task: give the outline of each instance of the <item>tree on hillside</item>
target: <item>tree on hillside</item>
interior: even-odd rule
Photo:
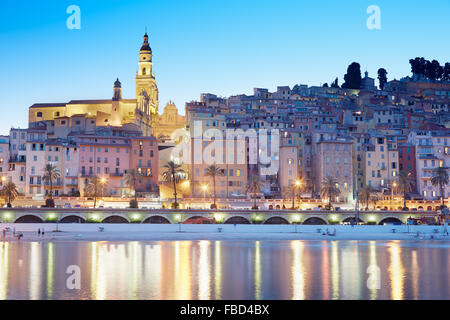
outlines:
[[[322,87],[329,87],[328,83],[324,83]]]
[[[414,59],[410,59],[411,69],[412,74],[415,75],[420,75],[425,76],[425,69],[426,61],[423,57],[421,58],[417,57]]]
[[[387,81],[387,72],[384,68],[380,68],[378,71],[378,75],[379,85],[380,89],[383,90],[385,85]]]
[[[361,75],[360,64],[356,62],[352,62],[354,63],[350,64],[344,77],[344,83],[341,88],[352,89],[360,89],[361,87],[361,82],[362,80]]]
[[[443,66],[440,65],[439,61],[435,60],[429,61],[422,57],[417,57],[414,59],[410,59],[409,61],[411,65],[411,71],[414,76],[419,76],[427,78],[434,81],[437,80],[446,81],[450,81],[450,66],[448,62]]]
[[[337,77],[332,83],[331,86],[333,88],[339,88],[338,79]]]
[[[443,70],[443,76],[442,80],[446,81],[450,81],[450,63],[448,62],[446,63],[445,64]]]

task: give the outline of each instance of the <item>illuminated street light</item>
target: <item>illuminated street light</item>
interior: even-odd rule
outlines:
[[[394,190],[397,186],[397,182],[395,181],[394,180],[392,185],[391,192],[390,207],[391,210],[393,210],[393,205],[392,205],[394,194]]]
[[[206,200],[206,193],[208,189],[208,186],[206,185],[202,185],[202,189],[204,193],[204,197]]]

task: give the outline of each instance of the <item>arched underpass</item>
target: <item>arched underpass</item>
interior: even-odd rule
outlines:
[[[143,221],[142,223],[147,224],[170,224],[170,221],[166,218],[162,216],[151,216]]]
[[[250,221],[247,219],[243,217],[237,216],[235,216],[230,218],[225,221],[225,224],[250,224]]]
[[[211,220],[205,217],[199,216],[195,216],[187,219],[182,223],[185,224],[211,224],[212,222]]]
[[[380,221],[379,225],[390,224],[403,224],[403,222],[397,218],[391,217],[387,217],[389,218],[386,218]]]
[[[15,223],[44,223],[44,222],[40,217],[32,215],[24,215],[16,220]]]
[[[58,222],[63,223],[85,223],[86,221],[85,219],[75,215],[71,215],[63,218]]]
[[[308,225],[326,225],[327,223],[326,221],[321,218],[317,217],[313,217],[306,219],[303,223],[303,224]]]
[[[355,217],[349,217],[345,219],[341,222],[344,223],[351,223],[352,221],[356,221]],[[358,222],[360,223],[364,223],[364,221],[359,218],[358,217]]]
[[[285,218],[279,217],[272,217],[268,219],[263,223],[266,224],[273,224],[278,225],[285,224],[289,224],[289,223]]]
[[[110,216],[106,218],[101,222],[103,223],[120,224],[124,224],[129,223],[128,220],[123,217],[119,216]]]

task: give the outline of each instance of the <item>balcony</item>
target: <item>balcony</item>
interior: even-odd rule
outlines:
[[[124,173],[119,173],[121,172],[116,173],[118,172],[114,172],[109,174],[111,175],[109,176],[114,177],[123,177],[124,175]]]
[[[9,161],[11,163],[26,163],[26,159],[25,156],[14,156],[16,157],[11,157]]]

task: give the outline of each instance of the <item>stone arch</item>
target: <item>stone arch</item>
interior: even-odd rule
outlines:
[[[280,210],[281,208],[281,206],[280,205],[276,205],[276,210]]]
[[[228,218],[225,222],[225,224],[250,224],[250,221],[248,219],[241,216],[235,216]]]
[[[345,218],[343,221],[342,219],[342,223],[352,223],[350,222],[354,221],[355,217],[349,217]],[[361,223],[366,223],[360,218],[358,218],[358,222]]]
[[[59,220],[60,223],[85,223],[86,221],[86,219],[80,216],[76,215],[68,215]]]
[[[420,210],[423,210],[423,206],[420,206],[416,209]]]
[[[269,205],[269,210],[273,210],[274,209],[273,205]]]
[[[278,225],[285,224],[289,224],[289,221],[283,217],[275,216],[276,217],[271,217],[266,220],[265,220],[263,224],[274,224]]]
[[[434,210],[436,211],[441,210],[441,206],[436,206]]]
[[[121,216],[117,215],[111,215],[102,220],[102,223],[120,224],[130,223],[129,222],[126,218],[125,218]]]
[[[382,219],[379,224],[379,225],[383,225],[387,223],[398,223],[403,224],[403,223],[399,218],[393,217],[387,217],[383,219]]]
[[[427,211],[433,211],[433,210],[432,206],[428,206],[427,209]]]
[[[165,217],[156,215],[157,216],[152,216],[145,219],[142,223],[147,224],[170,224],[171,222],[166,218]]]
[[[211,224],[212,222],[211,220],[206,217],[202,216],[192,216],[188,218],[182,223],[185,224]]]
[[[15,223],[44,223],[44,221],[41,217],[34,215],[30,214],[28,215],[24,215],[15,220],[14,224]]]
[[[325,225],[328,223],[325,220],[319,217],[309,217],[311,218],[307,218],[303,223],[303,224],[308,225]]]

